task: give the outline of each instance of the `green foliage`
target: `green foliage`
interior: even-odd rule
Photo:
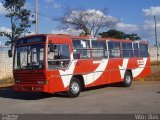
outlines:
[[[8,13],[4,16],[10,20],[11,29],[11,33],[5,31],[1,32],[0,36],[1,35],[2,37],[2,35],[7,37],[8,39],[9,37],[9,41],[6,42],[6,45],[11,45],[11,47],[12,49],[17,39],[23,35],[25,33],[29,33],[28,28],[32,26],[31,25],[35,22],[30,20],[31,12],[32,11],[28,10],[24,7],[25,5],[25,0],[4,0],[3,5],[5,8],[7,12]]]
[[[137,40],[141,40],[141,39],[137,34],[131,33],[133,34],[125,34],[125,38],[124,36],[125,39]]]
[[[114,30],[110,30],[106,32],[99,33],[99,35],[103,38],[111,38],[124,39],[138,40],[142,39],[138,36],[139,35],[132,33],[134,34],[127,34],[121,31],[113,29]]]
[[[99,33],[99,35],[103,38],[112,38],[123,39],[125,35],[125,33],[117,30],[108,30],[110,31]]]

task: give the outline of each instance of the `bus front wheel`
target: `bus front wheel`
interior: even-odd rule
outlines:
[[[69,88],[67,92],[67,94],[68,96],[73,98],[74,97],[80,96],[79,95],[81,91],[81,87],[80,80],[78,78],[74,77],[73,76],[70,82]]]
[[[130,87],[132,83],[132,79],[133,79],[131,72],[127,71],[126,72],[124,76],[123,83],[122,85],[125,87]]]

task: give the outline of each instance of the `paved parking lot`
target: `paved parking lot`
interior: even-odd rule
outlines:
[[[61,94],[57,94],[53,95],[45,96],[39,93],[18,93],[14,92],[10,89],[1,89],[0,92],[0,113],[12,113],[19,114],[26,113],[26,114],[33,113],[31,114],[38,113],[44,113],[42,114],[49,113],[53,114],[60,113],[83,113],[87,114],[103,113],[107,114],[114,113],[131,113],[129,114],[136,113],[160,113],[160,82],[158,81],[149,81],[145,82],[141,81],[135,81],[130,88],[117,87],[113,86],[108,86],[94,89],[90,89],[85,91],[81,93],[79,97],[75,98],[68,98],[65,96]]]

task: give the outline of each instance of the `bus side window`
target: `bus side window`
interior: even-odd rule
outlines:
[[[133,43],[134,53],[134,57],[139,57],[139,52],[138,43]]]
[[[133,57],[132,43],[123,42],[122,44],[123,56],[124,57],[128,57],[126,58]]]
[[[92,56],[94,59],[98,59],[107,58],[108,57],[107,50],[106,42],[104,41],[100,41],[94,40],[90,43],[92,43]]]
[[[48,68],[51,69],[55,69],[64,68],[68,67],[70,60],[70,58],[69,45],[63,44],[50,44],[50,46],[48,48],[48,55],[47,60],[48,58]]]
[[[121,57],[120,48],[120,42],[116,42],[110,41],[108,42],[109,56],[111,58],[120,58]]]
[[[148,48],[147,44],[139,44],[140,50],[140,57],[148,57]]]
[[[76,59],[89,59],[90,57],[90,49],[88,48],[90,48],[89,44],[89,40],[74,40],[72,41],[73,45],[73,58]]]

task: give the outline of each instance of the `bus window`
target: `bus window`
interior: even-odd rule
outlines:
[[[134,53],[134,57],[139,57],[139,54],[138,43],[133,43]]]
[[[55,69],[64,68],[68,67],[70,60],[70,58],[69,45],[52,44],[50,44],[48,48],[48,54],[47,58],[48,62],[48,68],[51,69]]]
[[[148,57],[148,48],[147,44],[139,44],[140,50],[140,57]]]
[[[74,59],[89,59],[90,57],[90,49],[88,48],[90,48],[89,44],[89,40],[74,40],[72,41],[73,43],[73,55]]]
[[[96,59],[97,58],[107,58],[108,57],[106,43],[105,41],[99,41],[93,40],[92,43],[92,57]]]
[[[120,58],[121,57],[120,50],[120,42],[116,42],[110,41],[108,42],[109,56],[111,58]]]
[[[122,43],[123,55],[123,57],[133,57],[132,44],[133,43]]]

